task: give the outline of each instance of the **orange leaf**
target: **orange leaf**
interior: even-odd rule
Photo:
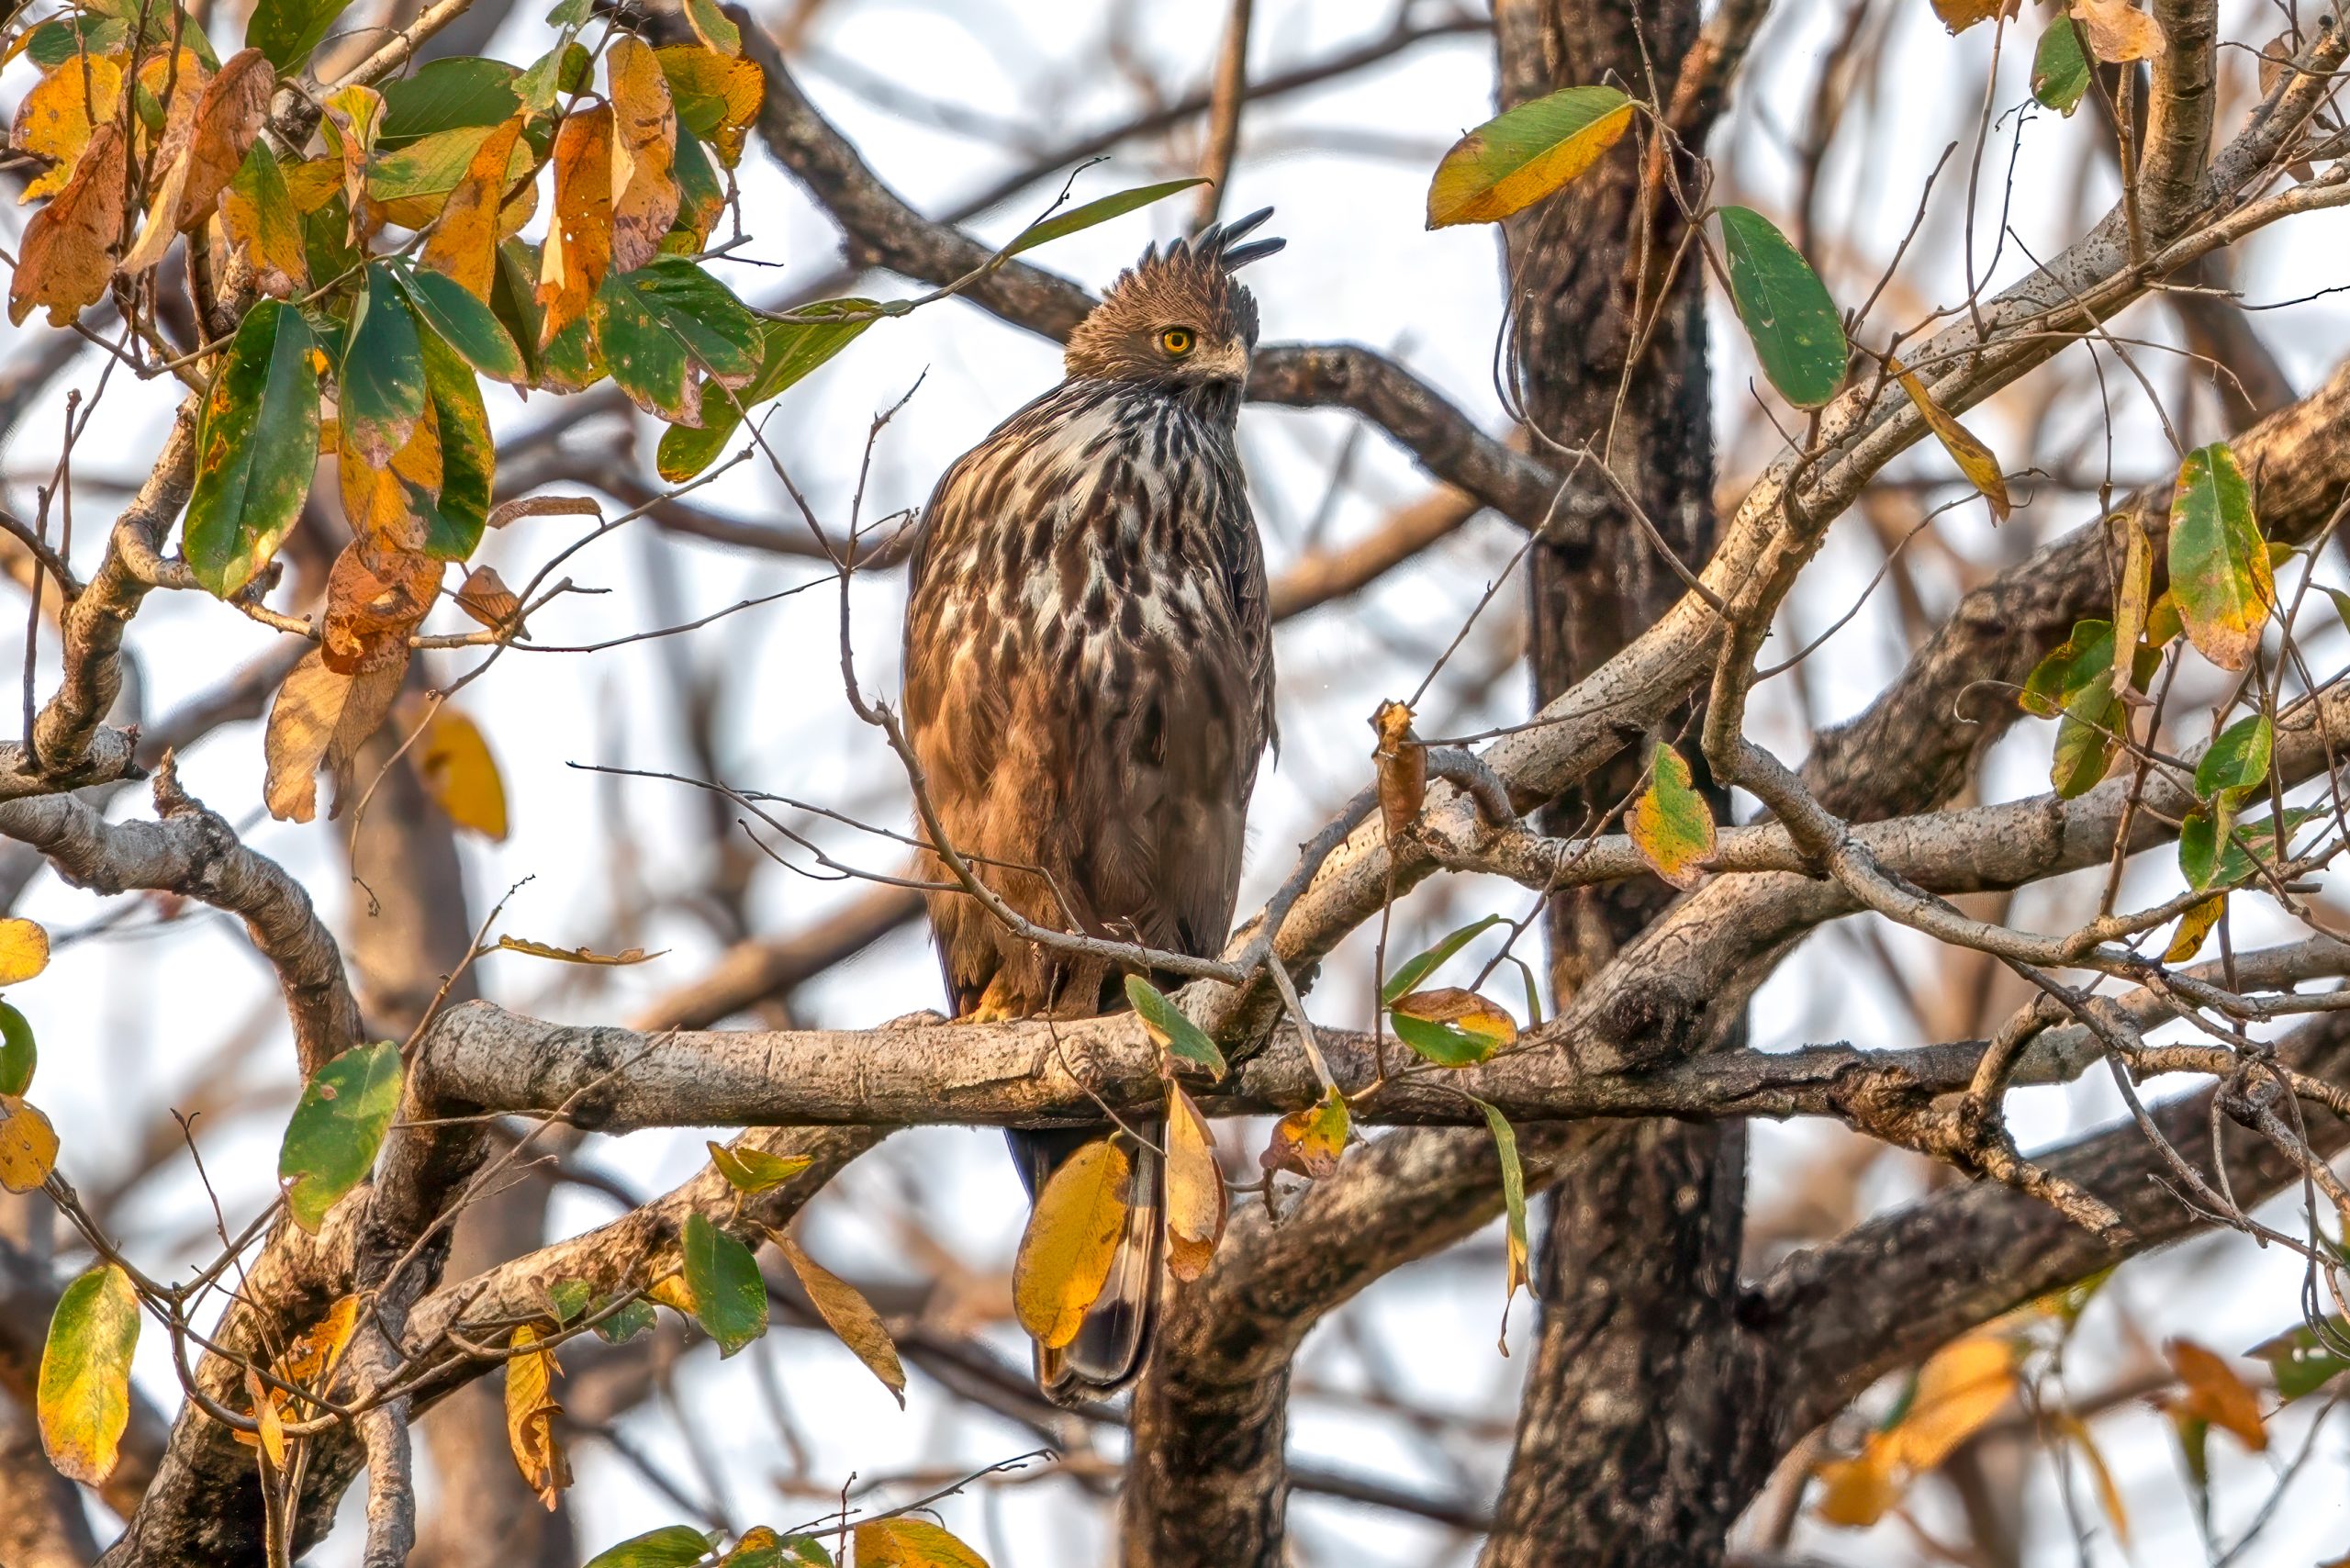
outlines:
[[[634,37],[625,35],[614,41],[606,58],[615,131],[611,158],[612,212],[611,266],[621,272],[633,271],[652,260],[677,216],[681,194],[673,172],[678,124],[668,84],[654,50]]]
[[[168,74],[172,83],[164,128],[149,163],[149,210],[137,240],[123,256],[119,271],[133,277],[157,265],[179,232],[177,220],[189,173],[189,155],[193,148],[198,114],[204,99],[204,72],[194,51],[182,49],[176,73],[167,73],[165,60],[152,61],[140,72],[140,84],[160,97]]]
[[[458,607],[479,623],[494,630],[503,627],[520,613],[520,600],[507,586],[494,568],[486,565],[474,568],[453,598]]]
[[[1390,840],[1404,833],[1416,821],[1424,806],[1427,783],[1427,750],[1411,730],[1415,711],[1403,702],[1382,701],[1371,722],[1378,739],[1373,753],[1383,829]]]
[[[316,772],[323,762],[343,778],[359,749],[377,730],[405,678],[405,647],[397,662],[356,677],[328,668],[322,650],[314,649],[298,663],[274,701],[264,735],[265,801],[273,817],[308,823],[316,815]]]
[[[257,139],[275,87],[275,69],[258,49],[248,49],[231,57],[206,87],[195,111],[193,133],[173,226],[185,230],[210,214],[220,194],[230,183]]]
[[[412,552],[383,549],[365,537],[352,540],[337,556],[330,574],[321,644],[327,667],[352,676],[407,662],[408,639],[437,598],[443,564]]]
[[[120,127],[110,120],[95,129],[72,176],[52,201],[32,216],[24,233],[17,265],[10,286],[8,314],[12,324],[20,324],[36,306],[46,306],[51,327],[70,326],[81,309],[103,298],[115,268],[112,252],[119,240],[127,202],[127,169]]]
[[[2220,1355],[2195,1342],[2182,1338],[2170,1340],[2165,1350],[2187,1391],[2177,1403],[2175,1408],[2188,1417],[2199,1418],[2235,1436],[2251,1452],[2266,1451],[2269,1441],[2257,1395]]]
[[[607,106],[565,118],[554,142],[554,212],[546,240],[537,297],[543,310],[540,346],[544,347],[563,329],[585,315],[610,266],[612,253],[612,169],[613,111]]]
[[[425,242],[420,256],[420,263],[448,276],[487,303],[496,275],[500,212],[507,198],[510,162],[525,121],[519,116],[492,129],[479,146]]]

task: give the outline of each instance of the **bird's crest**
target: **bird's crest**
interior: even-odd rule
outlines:
[[[1227,224],[1213,224],[1194,237],[1148,246],[1136,264],[1120,274],[1101,304],[1081,322],[1069,340],[1066,362],[1070,375],[1139,379],[1184,379],[1191,374],[1230,375],[1233,348],[1243,360],[1258,338],[1258,312],[1253,294],[1233,278],[1234,270],[1283,249],[1282,238],[1246,239],[1272,214],[1268,207]],[[1189,346],[1169,352],[1170,340]]]

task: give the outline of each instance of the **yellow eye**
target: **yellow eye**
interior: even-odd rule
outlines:
[[[1171,328],[1162,331],[1159,337],[1159,343],[1164,352],[1174,357],[1181,357],[1191,353],[1196,343],[1193,332],[1189,330],[1181,328]]]

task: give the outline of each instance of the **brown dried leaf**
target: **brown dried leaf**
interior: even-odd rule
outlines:
[[[2187,1392],[2170,1406],[2177,1413],[2201,1419],[2232,1434],[2251,1452],[2266,1451],[2269,1442],[2257,1394],[2218,1353],[2181,1337],[2168,1341],[2165,1350]]]
[[[643,266],[657,254],[661,240],[674,223],[680,203],[680,189],[673,173],[678,125],[668,84],[654,50],[636,38],[625,35],[615,40],[607,54],[607,72],[615,128],[611,157],[611,267],[624,273]]]
[[[34,214],[25,230],[9,295],[8,315],[12,324],[20,324],[36,306],[46,306],[51,327],[69,327],[81,309],[103,298],[115,270],[112,250],[119,241],[127,201],[127,170],[120,126],[110,121],[96,128],[67,183],[52,201]]]
[[[307,823],[316,816],[316,772],[322,763],[333,768],[341,780],[360,746],[377,730],[397,695],[407,668],[404,645],[399,662],[354,677],[327,667],[322,650],[315,649],[304,656],[281,689],[272,709],[265,734],[265,802],[274,817]]]
[[[205,88],[195,113],[193,134],[173,227],[187,230],[211,213],[220,194],[230,183],[257,139],[275,87],[275,69],[259,49],[247,49],[229,58]]]
[[[483,626],[495,630],[504,627],[520,614],[521,607],[519,598],[511,592],[493,567],[482,565],[473,570],[453,597],[458,607]]]
[[[903,1409],[906,1378],[895,1345],[878,1314],[857,1290],[814,1261],[789,1235],[776,1230],[769,1235],[794,1271],[820,1317],[834,1333],[884,1383]]]
[[[77,54],[67,59],[34,85],[18,105],[9,140],[17,150],[53,160],[50,168],[28,184],[19,197],[20,206],[54,195],[67,185],[96,127],[114,118],[123,80],[118,63],[109,57]]]
[[[1113,1137],[1085,1145],[1053,1172],[1037,1195],[1014,1263],[1013,1284],[1015,1313],[1022,1327],[1040,1344],[1051,1350],[1072,1342],[1086,1314],[1102,1292],[1126,1225],[1132,1160]]]
[[[536,297],[543,311],[540,347],[544,347],[563,329],[585,315],[610,264],[612,251],[612,181],[613,112],[609,105],[565,118],[554,143],[554,210],[546,241]]]
[[[1194,1103],[1181,1088],[1170,1085],[1166,1133],[1166,1199],[1169,1271],[1180,1281],[1195,1281],[1207,1269],[1228,1219],[1228,1195],[1208,1125]]]
[[[501,236],[500,212],[506,203],[513,150],[525,124],[523,117],[519,116],[490,130],[475,153],[462,179],[450,195],[439,220],[426,239],[420,263],[453,279],[487,304],[497,274],[497,246]]]
[[[405,666],[408,654],[408,640],[437,598],[444,564],[417,553],[382,547],[365,534],[352,541],[338,555],[330,573],[321,645],[328,668],[353,676],[395,665]]]
[[[2167,43],[2154,18],[2127,0],[2073,0],[2071,14],[2081,25],[2093,55],[2101,62],[2113,64],[2158,58],[2165,50]]]
[[[1335,1173],[1343,1150],[1351,1138],[1351,1117],[1346,1102],[1335,1087],[1327,1087],[1322,1099],[1310,1108],[1285,1115],[1276,1124],[1268,1148],[1259,1156],[1260,1166],[1267,1170],[1284,1170],[1313,1180],[1323,1180]]]
[[[1413,710],[1402,702],[1383,700],[1370,722],[1378,739],[1373,752],[1383,828],[1390,840],[1406,832],[1417,819],[1425,803],[1427,781],[1426,748],[1412,732]]]
[[[178,72],[172,76],[164,129],[147,165],[149,207],[140,235],[121,260],[120,272],[135,277],[158,264],[179,232],[177,218],[189,174],[189,155],[193,148],[198,114],[205,98],[204,71],[193,50],[181,50]],[[158,97],[163,95],[167,62],[158,59],[140,70],[139,81]]]
[[[595,966],[622,966],[632,965],[663,956],[666,949],[647,954],[643,948],[632,947],[616,954],[606,955],[585,948],[565,948],[509,935],[501,935],[496,945],[497,948],[559,961]],[[655,1300],[665,1299],[655,1292]]]
[[[522,1477],[550,1511],[558,1506],[560,1492],[572,1484],[568,1462],[553,1430],[553,1419],[563,1408],[553,1399],[551,1389],[556,1364],[552,1351],[530,1349],[542,1338],[536,1329],[527,1325],[513,1328],[509,1346],[515,1352],[507,1362],[505,1409],[509,1447]]]
[[[2267,99],[2284,79],[2294,57],[2292,35],[2285,32],[2271,39],[2260,51],[2257,77],[2257,92],[2262,100]]]

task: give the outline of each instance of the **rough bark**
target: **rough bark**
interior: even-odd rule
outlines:
[[[1743,1189],[1743,1125],[1649,1121],[1582,1131],[1553,1194],[1535,1281],[1540,1322],[1513,1455],[1484,1560],[1492,1565],[1701,1563],[1718,1561],[1738,1503],[1720,1483],[1718,1455],[1736,1429],[1727,1375]],[[1684,264],[1659,289],[1684,225],[1661,189],[1645,191],[1641,151],[1628,137],[1596,170],[1507,227],[1510,297],[1519,304],[1513,348],[1527,419],[1553,442],[1594,446],[1662,536],[1661,543],[1623,504],[1606,508],[1582,542],[1537,543],[1529,558],[1530,662],[1538,707],[1574,687],[1664,616],[1683,591],[1664,548],[1694,569],[1711,556],[1717,539],[1702,270]],[[1689,56],[1701,23],[1695,0],[1511,0],[1495,10],[1503,102],[1516,103],[1570,85],[1617,80],[1639,92],[1653,61],[1665,70]],[[1562,1006],[1671,901],[1671,890],[1652,880],[1556,894],[1547,913],[1551,988]],[[1647,746],[1622,753],[1547,809],[1550,831],[1571,834],[1639,787]]]

